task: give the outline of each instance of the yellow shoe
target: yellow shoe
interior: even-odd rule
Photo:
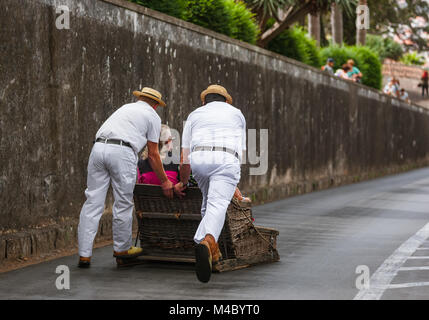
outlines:
[[[134,258],[141,255],[143,252],[142,248],[140,248],[132,246],[129,250],[125,251],[117,252],[115,250],[113,255],[114,257],[125,258]]]

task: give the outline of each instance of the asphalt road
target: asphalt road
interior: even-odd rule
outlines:
[[[318,299],[429,299],[429,167],[398,175],[295,197],[254,207],[255,224],[273,227],[279,230],[278,247],[281,261],[226,273],[214,274],[208,284],[198,283],[192,266],[187,265],[151,263],[118,270],[112,256],[112,247],[106,247],[95,250],[91,269],[76,268],[77,256],[70,256],[6,273],[0,274],[0,299]],[[67,265],[70,269],[70,290],[58,290],[54,284],[58,276],[55,272],[57,265]],[[356,288],[356,279],[365,275],[355,273],[359,265],[362,271],[368,269],[370,278],[369,287]],[[368,284],[359,280],[359,284]]]

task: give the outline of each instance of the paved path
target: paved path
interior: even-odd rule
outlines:
[[[197,281],[192,266],[182,265],[148,264],[125,269],[117,269],[112,256],[111,246],[95,250],[92,267],[86,271],[76,268],[77,256],[67,257],[9,272],[0,275],[0,299],[46,299],[213,299],[429,299],[429,167],[403,174],[291,198],[253,208],[256,224],[274,227],[280,230],[279,243],[280,262],[221,274],[214,274],[210,283],[202,284]],[[55,286],[57,265],[66,265],[70,267],[70,290],[57,290]],[[364,271],[368,266],[371,278],[369,289],[357,290],[356,283],[358,265]]]

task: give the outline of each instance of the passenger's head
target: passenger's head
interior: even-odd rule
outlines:
[[[161,158],[162,159],[163,159],[167,156],[168,152],[171,152],[173,148],[173,137],[171,131],[171,130],[168,125],[162,123],[161,130],[159,144],[159,150]]]
[[[347,64],[348,64],[352,67],[353,67],[355,63],[353,59],[349,59],[347,62]]]
[[[346,72],[350,71],[351,69],[350,65],[346,64],[343,64],[342,67],[343,71]]]
[[[331,67],[335,66],[334,65],[334,59],[332,58],[328,58],[327,61],[327,65],[329,65]]]
[[[160,137],[158,145],[160,156],[162,160],[166,157],[168,153],[172,151],[173,147],[173,137],[171,131],[171,130],[168,125],[162,123],[161,128]],[[148,158],[148,150],[147,146],[143,149],[142,158],[144,160]]]

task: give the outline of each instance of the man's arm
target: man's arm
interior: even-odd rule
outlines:
[[[161,186],[163,190],[164,194],[167,198],[172,199],[173,197],[173,186],[172,182],[168,179],[163,167],[163,166],[158,149],[158,144],[150,141],[147,142],[148,152],[148,159],[151,167],[161,182]]]
[[[180,197],[182,197],[186,195],[183,191],[185,190],[190,176],[191,169],[189,161],[189,149],[187,148],[182,148],[182,150],[179,169],[180,175],[180,182],[177,183],[174,187],[174,192]]]
[[[182,148],[181,158],[180,171],[180,179],[184,186],[185,185],[189,182],[188,181],[190,176],[191,170],[189,158],[190,149],[186,148]]]

